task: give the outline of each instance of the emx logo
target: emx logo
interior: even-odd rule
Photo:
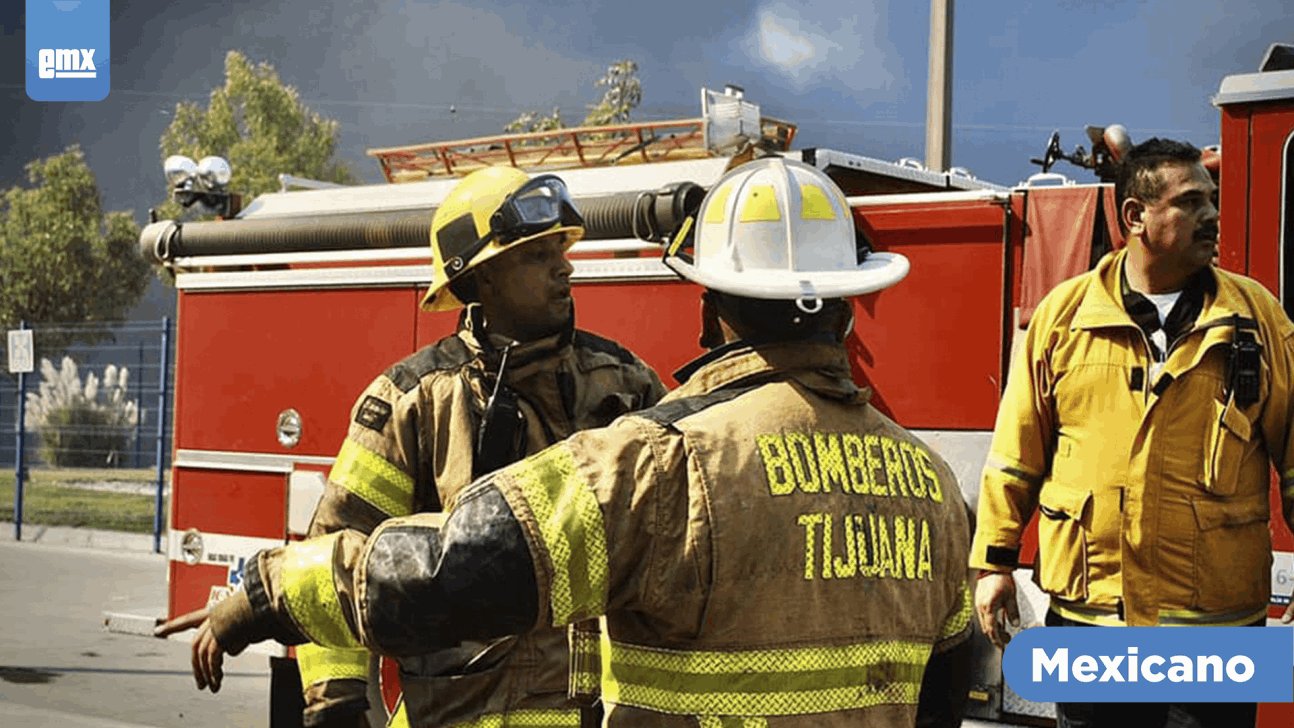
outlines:
[[[29,98],[38,101],[97,101],[106,97],[110,89],[109,58],[109,0],[26,0],[26,88]]]
[[[40,49],[38,54],[39,66],[39,77],[43,79],[54,78],[96,78],[96,70],[93,60],[95,49]]]

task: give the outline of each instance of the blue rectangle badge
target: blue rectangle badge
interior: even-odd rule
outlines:
[[[98,101],[106,97],[110,89],[110,0],[26,0],[26,93],[34,101]]]
[[[1021,697],[1037,702],[1151,702],[1174,703],[1197,702],[1291,702],[1294,698],[1294,632],[1288,627],[1041,627],[1024,630],[1007,645],[1001,665],[1006,683]]]

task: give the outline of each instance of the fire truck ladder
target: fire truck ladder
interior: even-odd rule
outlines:
[[[542,171],[705,158],[714,156],[705,146],[705,119],[689,119],[561,129],[542,132],[501,135],[367,150],[367,155],[377,158],[387,181],[394,183],[464,175],[487,166],[508,165],[533,171]],[[797,124],[761,116],[761,135],[765,146],[776,151],[787,151],[795,136]]]

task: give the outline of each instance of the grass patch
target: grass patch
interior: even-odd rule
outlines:
[[[146,482],[155,480],[155,471],[106,469],[57,469],[53,470],[29,470],[24,482],[23,501],[23,524],[58,526],[71,526],[152,534],[156,496],[93,490],[74,486],[69,483],[103,480]],[[14,472],[3,470],[0,474],[0,520],[14,521]]]

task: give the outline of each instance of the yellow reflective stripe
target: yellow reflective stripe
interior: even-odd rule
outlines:
[[[362,447],[350,439],[345,439],[328,478],[392,517],[412,515],[413,481],[410,476],[377,454]]]
[[[484,715],[466,722],[450,724],[446,728],[577,728],[582,724],[579,710],[553,710],[520,710],[507,713]],[[395,712],[388,722],[387,728],[410,728],[405,702],[402,697]]]
[[[553,567],[550,601],[555,626],[602,614],[605,610],[608,574],[608,557],[601,510],[596,498],[583,480],[578,477],[574,460],[565,446],[559,444],[517,464],[511,471],[536,519]]]
[[[335,649],[309,643],[300,645],[296,649],[296,657],[304,689],[320,681],[339,679],[355,679],[367,681],[369,673],[369,652],[365,649]]]
[[[941,640],[959,634],[969,625],[972,612],[972,600],[968,584],[964,580],[960,587],[958,595],[958,609],[943,625],[937,639]]]
[[[582,724],[579,710],[554,710],[522,710],[506,713],[485,715],[466,722],[450,724],[446,728],[577,728]],[[410,728],[405,702],[402,697],[396,710],[387,723],[387,728]]]
[[[1037,486],[1041,484],[1042,480],[1042,476],[1029,473],[1017,467],[1011,463],[992,454],[990,454],[987,460],[985,470],[996,470],[1011,478],[1021,481],[1032,486]]]
[[[284,549],[282,571],[282,590],[291,616],[312,642],[329,647],[357,648],[362,645],[351,632],[345,619],[333,578],[333,555],[342,532],[287,545]]]
[[[751,185],[741,210],[739,218],[740,222],[775,221],[780,220],[780,214],[777,203],[776,193],[772,185]]]
[[[569,676],[569,693],[573,696],[594,696],[598,694],[601,673],[600,658],[600,639],[598,634],[580,629],[573,625],[568,630],[570,653]]]
[[[686,652],[616,643],[603,636],[603,700],[668,713],[731,716],[797,715],[863,708],[884,704],[916,704],[931,648],[928,644],[889,640],[847,646],[720,652]]]
[[[521,710],[504,713],[483,715],[470,721],[450,724],[447,728],[536,728],[561,727],[578,728],[581,724],[579,710],[551,710]]]
[[[801,218],[807,220],[813,219],[832,220],[836,219],[836,215],[828,198],[820,186],[810,184],[801,184],[800,188],[802,200]]]
[[[767,728],[768,723],[766,719],[762,717],[738,716],[721,716],[708,715],[699,717],[701,728]]]

